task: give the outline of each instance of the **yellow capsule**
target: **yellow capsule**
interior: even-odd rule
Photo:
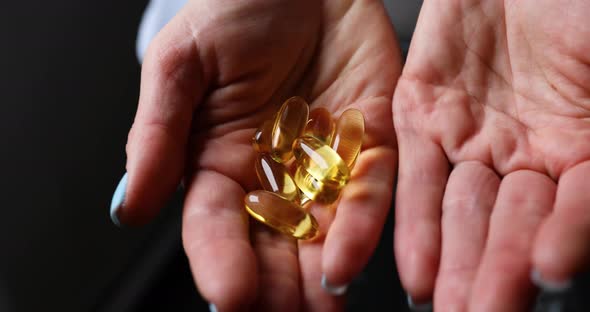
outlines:
[[[312,215],[303,210],[300,206],[285,199],[276,194],[262,190],[257,190],[247,194],[244,200],[246,209],[250,215],[259,221],[281,232],[298,239],[310,239],[315,237],[318,233],[318,223]]]
[[[272,149],[271,154],[272,158],[278,162],[287,162],[292,156],[292,145],[294,140],[302,134],[308,119],[309,113],[309,107],[305,100],[300,97],[293,97],[285,101],[278,112],[275,119],[272,132],[272,141],[271,145]]]
[[[284,165],[276,162],[267,154],[258,155],[255,165],[256,173],[263,189],[268,191],[273,192],[290,201],[298,202],[299,191],[287,169]]]
[[[365,129],[363,113],[356,109],[348,109],[342,113],[336,124],[336,128],[333,140],[331,146],[340,156],[347,166],[352,170],[359,154],[362,146]]]
[[[338,194],[340,190],[347,184],[350,179],[350,170],[338,154],[329,146],[322,143],[314,137],[299,137],[293,144],[293,152],[295,156],[297,164],[300,168],[299,174],[296,173],[294,179],[297,185],[308,198],[325,203],[329,203],[337,198],[333,196],[320,194],[330,188],[330,192]],[[305,173],[300,171],[305,169]]]
[[[271,153],[272,135],[272,128],[274,124],[274,120],[267,120],[258,128],[252,138],[252,144],[255,151],[259,153]]]
[[[307,209],[306,205],[311,202],[313,201],[304,194],[302,192],[299,196],[299,204],[303,209]]]
[[[324,204],[329,204],[335,202],[338,198],[343,185],[337,182],[331,181],[320,181],[315,178],[304,169],[302,167],[298,167],[295,173],[294,178],[299,189],[303,192],[304,196],[302,196],[301,204],[302,206],[311,200]]]
[[[335,128],[335,125],[330,112],[324,108],[314,108],[309,114],[309,119],[304,130],[303,135],[312,136],[316,138],[325,144],[330,145],[331,143]]]

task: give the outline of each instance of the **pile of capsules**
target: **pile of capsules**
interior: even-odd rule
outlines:
[[[332,119],[330,112],[323,108],[315,108],[310,113],[308,104],[300,97],[292,97],[285,101],[273,119],[265,121],[255,133],[252,139],[252,144],[257,154],[255,170],[263,190],[252,191],[244,197],[245,208],[252,217],[272,228],[298,239],[313,239],[318,233],[318,224],[314,216],[303,208],[311,201],[327,205],[335,202],[351,177],[350,173],[361,149],[365,128],[363,115],[359,110],[351,109],[344,111],[336,122]]]

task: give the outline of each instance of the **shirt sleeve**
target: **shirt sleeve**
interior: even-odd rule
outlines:
[[[143,14],[140,24],[136,41],[136,54],[139,62],[142,63],[145,52],[151,41],[155,36],[178,12],[182,7],[186,4],[187,0],[151,0],[148,4]]]

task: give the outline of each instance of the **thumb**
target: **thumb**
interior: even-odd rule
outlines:
[[[149,46],[142,68],[140,97],[137,113],[129,135],[126,148],[127,154],[126,172],[116,190],[111,203],[111,218],[115,224],[142,224],[152,219],[178,186],[183,175],[187,142],[191,126],[194,109],[202,97],[206,86],[197,46],[186,18],[180,12],[156,37]]]

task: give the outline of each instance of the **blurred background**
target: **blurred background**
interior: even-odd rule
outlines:
[[[0,135],[1,197],[4,201],[0,218],[0,312],[33,311],[208,311],[194,286],[180,240],[180,205],[182,194],[177,193],[157,220],[142,228],[118,228],[111,223],[108,210],[112,194],[124,170],[127,133],[133,119],[138,99],[140,68],[134,51],[137,31],[147,0],[114,0],[92,1],[66,0],[50,1],[0,1]],[[405,299],[392,266],[392,220],[390,216],[377,252],[364,272],[351,286],[348,311],[372,310],[406,311]],[[394,19],[403,50],[407,49],[421,1],[396,1],[387,7]]]

